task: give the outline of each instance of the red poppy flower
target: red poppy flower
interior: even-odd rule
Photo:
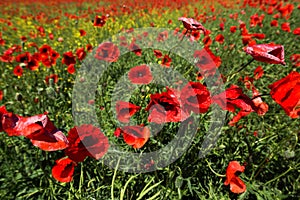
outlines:
[[[84,48],[78,48],[76,51],[76,55],[78,59],[78,60],[82,61],[86,56],[86,51],[85,53]]]
[[[278,25],[278,21],[276,20],[272,20],[270,23],[271,26],[273,27],[277,27]]]
[[[263,68],[260,66],[258,66],[254,71],[254,76],[255,80],[257,80],[263,76],[264,72]]]
[[[2,123],[3,120],[2,119],[4,115],[9,113],[6,109],[6,107],[4,106],[0,106],[0,132],[4,131],[3,130]],[[3,93],[2,94],[3,96]]]
[[[80,36],[85,36],[86,35],[86,31],[82,29],[80,29],[79,32],[80,32]]]
[[[300,115],[300,75],[297,71],[292,71],[290,74],[283,78],[268,86],[271,90],[270,94],[275,102],[279,104],[284,110],[286,114],[292,118],[298,118]]]
[[[63,133],[56,128],[50,120],[47,115],[42,114],[29,117],[24,117],[16,115],[12,113],[7,112],[1,115],[1,119],[2,129],[10,136],[24,136],[29,139],[30,139],[33,145],[36,146],[45,151],[53,151],[65,149],[68,145],[68,141]]]
[[[43,57],[43,55],[48,56],[52,50],[52,48],[48,45],[45,44],[43,45],[39,48],[39,52]]]
[[[219,26],[221,31],[225,30],[224,29],[224,25],[225,26],[224,22],[220,22]]]
[[[100,16],[95,16],[94,23],[93,25],[96,27],[103,27],[105,25],[106,21],[105,22],[106,18],[105,16],[98,17]]]
[[[209,47],[205,47],[204,49],[200,50],[196,50],[194,53],[194,57],[197,58],[198,58],[198,63],[197,61],[196,65],[199,69],[201,74],[205,77],[213,76],[216,72],[217,68],[221,65],[221,58],[213,54]]]
[[[74,64],[70,64],[67,68],[68,73],[70,74],[74,74],[76,70]]]
[[[290,59],[293,65],[293,66],[298,67],[300,67],[300,54],[292,54],[294,55],[290,56]]]
[[[103,60],[109,62],[115,62],[117,61],[119,56],[120,56],[120,52],[117,46],[110,42],[104,42],[99,45],[96,51],[95,58],[99,60]]]
[[[68,135],[69,145],[65,150],[65,154],[72,160],[76,162],[81,162],[88,156],[97,159],[99,159],[104,156],[107,151],[109,147],[109,142],[106,136],[102,133],[100,129],[90,124],[84,124],[78,127],[76,126],[69,131]]]
[[[162,56],[162,52],[158,50],[155,50],[153,51],[156,58],[161,58]]]
[[[160,33],[159,33],[157,37],[157,41],[159,42],[163,42],[163,41],[167,40],[168,36],[168,31],[164,31]]]
[[[218,34],[215,39],[216,41],[222,44],[224,41],[224,36],[222,34]]]
[[[219,94],[212,97],[212,102],[218,104],[223,110],[227,110],[231,112],[235,112],[238,107],[240,110],[237,115],[233,117],[233,119],[228,124],[232,126],[237,122],[243,117],[246,116],[257,109],[253,102],[247,95],[243,94],[243,93],[242,89],[235,85],[231,85],[231,87],[227,89],[223,92]]]
[[[53,33],[49,33],[49,39],[52,40],[54,39],[54,37]]]
[[[49,79],[53,79],[53,83],[56,84],[58,81],[58,75],[56,74],[51,74],[50,76],[46,76],[45,79],[46,84],[49,85]]]
[[[31,59],[31,54],[28,52],[24,52],[26,53],[20,54],[17,56],[16,57],[16,61],[20,63],[28,63]]]
[[[280,64],[284,65],[286,64],[284,61],[284,48],[282,45],[270,44],[259,44],[255,45],[251,45],[243,48],[244,51],[248,54],[252,56],[255,60],[267,63],[276,64]]]
[[[253,84],[252,87],[252,92],[253,94],[252,101],[254,104],[256,108],[255,109],[256,113],[260,116],[266,115],[265,114],[268,110],[269,107],[267,103],[263,102],[260,96],[260,94],[256,88],[255,88]]]
[[[0,102],[3,98],[3,92],[4,91],[0,90]],[[1,120],[1,116],[0,118]],[[0,122],[0,124],[1,124],[1,123]]]
[[[184,110],[189,113],[192,111],[195,113],[203,113],[207,112],[210,106],[211,102],[210,93],[205,86],[198,82],[189,82],[181,91],[180,98],[182,102]]]
[[[210,37],[210,36],[207,35],[207,37],[206,35],[202,41],[204,43],[205,47],[209,47],[212,43],[212,41]]]
[[[67,65],[68,66],[72,64],[76,64],[76,59],[72,52],[73,51],[68,51],[70,52],[65,52],[63,55],[62,63]]]
[[[138,125],[136,126],[126,126],[121,128],[117,128],[115,131],[114,135],[117,137],[119,137],[121,133],[123,134],[123,138],[126,143],[134,148],[142,148],[146,142],[147,142],[150,137],[150,131],[148,127]]]
[[[38,60],[37,60],[32,57],[30,61],[27,63],[26,68],[27,68],[33,71],[38,69],[39,65],[39,64]]]
[[[198,41],[200,39],[200,35],[201,36],[199,31],[193,30],[190,34],[190,40],[193,41]]]
[[[19,76],[19,77],[23,75],[23,68],[18,65],[18,66],[15,67],[13,71],[13,72],[15,76]]]
[[[150,122],[154,122],[160,124],[167,122],[178,122],[183,121],[189,116],[186,112],[182,110],[181,105],[178,99],[179,95],[179,92],[171,89],[167,88],[167,91],[159,94],[151,94],[150,97],[151,98],[150,102],[146,108],[146,111],[150,111],[151,112],[148,117],[148,121]]]
[[[148,66],[144,64],[145,65],[142,65],[131,68],[128,74],[128,77],[131,82],[131,83],[136,84],[149,84],[152,80],[152,75],[150,70]]]
[[[300,35],[300,27],[299,27],[295,29],[294,28],[293,34],[296,35]]]
[[[281,29],[286,32],[290,32],[291,31],[290,27],[290,23],[286,22],[281,24]]]
[[[230,28],[230,32],[233,33],[235,33],[237,29],[237,27],[235,26],[231,26]]]
[[[20,39],[24,42],[28,41],[26,40],[28,39],[24,36],[21,36]]]
[[[246,186],[244,182],[238,177],[237,173],[241,173],[244,172],[245,168],[245,167],[240,165],[237,161],[230,161],[226,170],[226,180],[224,183],[224,185],[230,185],[230,188],[231,192],[239,194],[240,193],[242,193],[246,191]]]
[[[182,22],[184,26],[187,30],[202,30],[205,34],[207,30],[206,30],[202,24],[195,20],[196,19],[190,18],[181,17],[177,19],[180,21],[182,21]]]
[[[265,38],[265,34],[261,33],[254,33],[250,35],[253,37],[259,39],[264,39]]]
[[[162,60],[161,65],[162,65],[168,68],[170,67],[172,60],[167,54],[165,55],[164,56]]]
[[[142,54],[142,50],[134,41],[132,42],[131,43],[128,48],[129,48],[130,51],[134,52],[137,56],[141,56]]]
[[[68,158],[61,158],[61,159],[54,161],[57,163],[53,166],[52,171],[52,175],[57,181],[62,182],[69,182],[72,180],[75,166],[77,165],[75,162]]]
[[[94,49],[93,48],[91,44],[87,44],[86,46],[86,50],[89,52],[90,52]]]
[[[129,102],[121,101],[117,101],[116,106],[117,119],[121,122],[124,123],[129,123],[130,119],[130,117],[134,115],[140,108],[140,106],[137,106]]]

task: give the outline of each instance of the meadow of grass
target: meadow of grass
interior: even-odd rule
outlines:
[[[83,100],[93,109],[100,127],[112,146],[117,146],[125,152],[142,155],[163,148],[171,141],[177,139],[179,130],[187,130],[195,128],[195,134],[179,136],[178,142],[188,142],[188,146],[180,145],[172,153],[179,155],[170,164],[147,171],[148,167],[155,166],[151,159],[146,163],[144,173],[127,172],[117,169],[131,165],[130,160],[117,161],[111,149],[99,160],[88,157],[82,162],[77,162],[71,182],[59,182],[52,175],[52,169],[56,161],[66,155],[64,150],[52,151],[44,151],[37,147],[25,136],[11,137],[3,130],[6,125],[0,109],[0,193],[0,199],[253,199],[300,199],[300,153],[298,137],[300,136],[299,103],[295,106],[297,116],[289,117],[281,105],[275,102],[271,95],[269,85],[285,77],[291,72],[300,72],[300,5],[299,1],[205,1],[188,1],[182,0],[168,1],[91,1],[52,0],[48,1],[36,0],[18,1],[0,1],[0,106],[5,106],[8,111],[24,117],[46,113],[55,126],[67,136],[69,131],[76,125],[87,123],[89,116],[77,116],[77,103]],[[213,90],[207,77],[201,79],[185,55],[189,53],[191,43],[195,43],[197,48],[207,46],[215,56],[220,57],[218,71],[223,77],[222,87],[228,88],[233,84],[239,86],[247,96],[252,97],[252,86],[258,89],[262,99],[268,106],[268,110],[262,115],[252,112],[232,125],[228,125],[237,112],[224,112],[224,121],[214,145],[204,157],[199,157],[199,152],[203,151],[202,144],[211,122],[213,111],[222,111],[219,107],[211,106],[207,112],[199,114],[193,113],[190,118],[192,122],[168,122],[140,148],[134,148],[113,133],[121,125],[116,118],[114,108],[117,100],[113,94],[118,94],[141,108],[132,118],[135,123],[129,125],[145,125],[155,129],[156,125],[148,121],[149,112],[145,109],[151,100],[151,94],[166,92],[165,85],[171,77],[176,79],[176,74],[172,74],[171,69],[176,69],[188,81],[199,82]],[[157,30],[167,30],[170,41],[164,43],[156,42],[157,38],[137,39],[139,35],[133,33],[134,41],[142,47],[150,42],[160,45],[162,54],[171,56],[171,67],[164,66],[162,58],[155,57],[151,48],[142,49],[141,55],[135,52],[128,51],[128,46],[118,46],[122,54],[119,58],[101,71],[102,61],[91,61],[99,44],[105,41],[119,42],[118,34],[126,36],[129,45],[132,41],[129,35],[134,30],[149,30],[150,37]],[[255,60],[239,72],[240,67],[253,58],[242,49],[255,43],[260,44],[273,43],[284,46],[284,56],[286,65],[272,64]],[[36,69],[29,69],[27,61],[18,61],[18,56],[28,51],[31,55],[41,53],[40,48],[44,45],[48,45],[60,55],[49,66],[40,60]],[[164,84],[150,83],[131,88],[126,73],[132,68],[147,63],[156,79]],[[224,184],[227,175],[226,170],[230,161],[237,161],[246,169],[238,175],[246,186],[246,190],[239,194],[231,191],[229,186]],[[188,39],[180,41],[177,36],[182,36],[187,32],[179,17],[190,17],[201,23],[211,33],[207,34],[202,33],[193,42]],[[300,98],[299,77],[297,83],[286,97]],[[65,52],[73,52],[75,64],[71,66],[66,61]],[[93,71],[88,66],[98,70],[95,74],[103,72],[95,84],[92,79]],[[258,79],[254,72],[260,65],[264,74]],[[130,94],[117,92],[120,85],[130,90]],[[103,17],[99,25],[95,22],[96,16]],[[57,75],[57,81],[45,77]],[[94,91],[84,84],[97,86]],[[178,49],[169,44],[181,44]],[[86,72],[92,75],[85,75],[85,80],[80,77]],[[170,88],[175,88],[177,84],[170,84]],[[124,82],[118,83],[125,74]],[[169,155],[160,155],[163,160]],[[84,51],[87,55],[81,60]],[[89,91],[94,98],[90,100]],[[13,51],[10,55],[7,50]]]

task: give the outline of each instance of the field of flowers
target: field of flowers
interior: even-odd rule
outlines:
[[[300,199],[300,120],[300,2],[296,0],[170,0],[160,1],[124,0],[120,1],[68,0],[5,0],[0,3],[0,199],[130,199],[134,200],[151,199],[296,199]]]

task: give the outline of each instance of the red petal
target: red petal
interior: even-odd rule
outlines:
[[[236,177],[232,179],[230,183],[230,188],[231,192],[235,193],[237,194],[242,193],[246,191],[246,186],[245,184],[240,178]]]
[[[52,169],[52,175],[57,181],[64,182],[70,182],[72,179],[74,171],[74,167],[76,166],[76,162],[75,164],[71,159],[67,158],[62,158],[58,160],[56,160],[56,163]]]

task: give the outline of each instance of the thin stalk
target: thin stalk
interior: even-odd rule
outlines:
[[[111,187],[111,199],[114,200],[114,184],[116,176],[120,161],[121,158],[119,158],[117,164],[115,168],[113,177]]]
[[[234,75],[238,73],[244,69],[250,64],[254,61],[254,58],[253,58],[246,63],[241,66],[240,69],[235,72],[232,73],[226,76],[227,77]]]

